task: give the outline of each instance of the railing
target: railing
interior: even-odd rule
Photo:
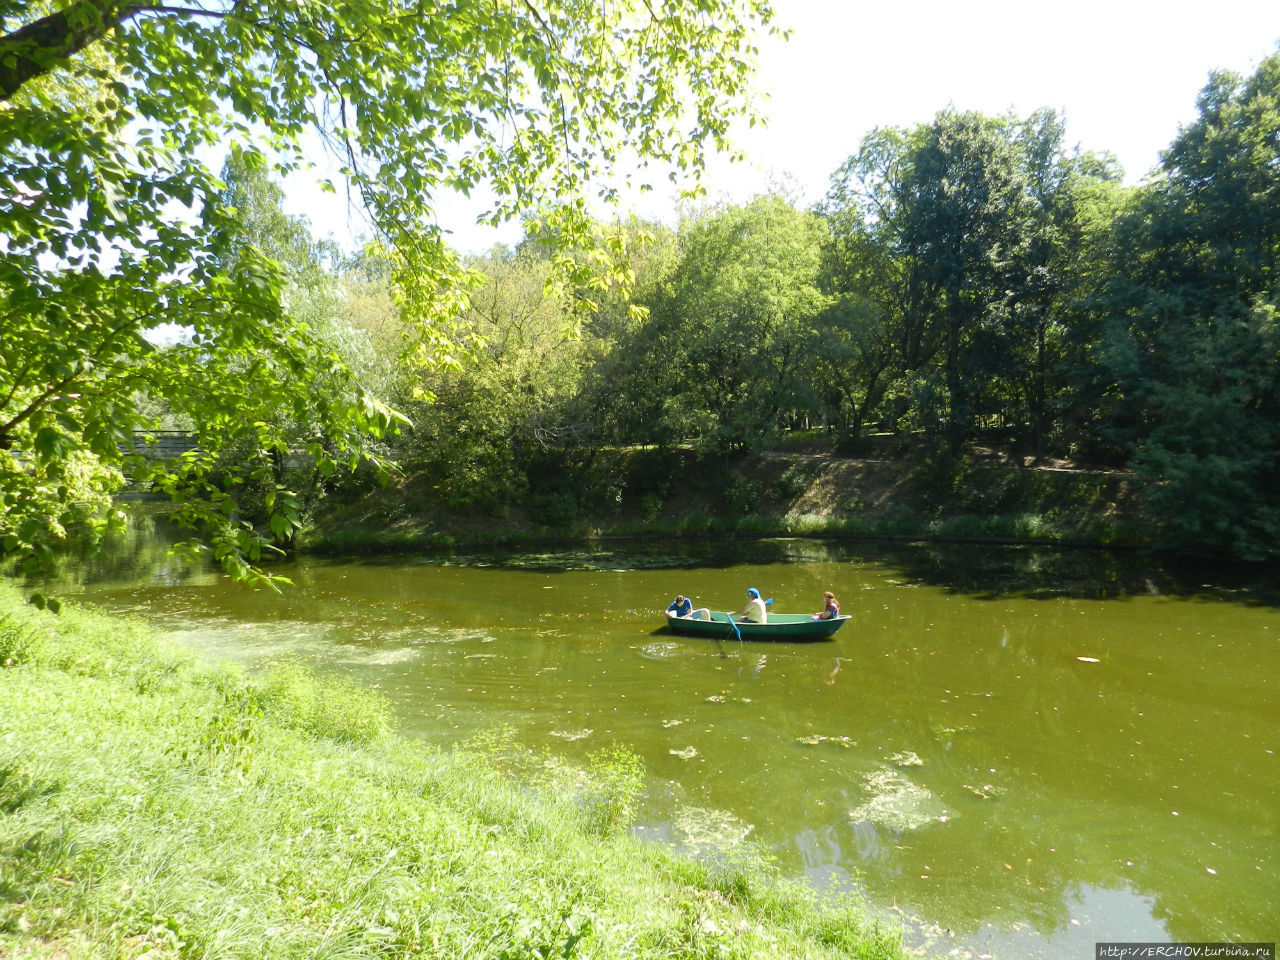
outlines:
[[[132,436],[134,446],[138,452],[148,459],[160,460],[178,456],[199,446],[194,431],[170,430],[136,431]]]

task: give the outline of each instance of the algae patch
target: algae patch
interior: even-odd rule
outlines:
[[[934,821],[946,822],[943,818],[949,816],[945,806],[930,791],[907,778],[900,771],[886,767],[865,776],[863,782],[871,796],[867,801],[850,811],[849,818],[856,823],[865,822],[898,831],[914,830]]]

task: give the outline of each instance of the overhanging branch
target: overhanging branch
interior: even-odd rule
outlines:
[[[167,6],[161,3],[148,3],[137,0],[77,0],[65,8],[31,22],[0,38],[0,103],[11,99],[25,83],[58,69],[65,61],[112,32],[115,28],[142,13],[196,17],[225,17],[228,13],[192,7]]]

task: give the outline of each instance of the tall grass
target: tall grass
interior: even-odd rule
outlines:
[[[855,907],[821,907],[805,892],[777,882],[757,859],[700,864],[634,838],[624,828],[643,781],[635,756],[622,749],[597,756],[586,771],[526,757],[514,765],[480,749],[433,750],[393,732],[386,703],[370,693],[284,666],[253,674],[199,664],[184,651],[156,640],[142,624],[67,607],[60,618],[23,607],[15,590],[0,584],[0,829],[0,957],[343,958],[355,957],[596,958],[901,957],[897,936],[865,925]]]

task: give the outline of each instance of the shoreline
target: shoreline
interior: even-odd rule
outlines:
[[[98,956],[340,957],[360,953],[426,957],[599,956],[634,958],[735,956],[827,960],[855,954],[873,960],[904,960],[903,938],[852,901],[833,902],[783,879],[748,847],[699,860],[634,836],[626,829],[644,782],[638,758],[619,746],[592,756],[590,768],[570,770],[530,754],[504,755],[502,743],[436,749],[395,731],[384,697],[288,664],[250,672],[222,663],[205,665],[140,622],[67,603],[58,618],[24,604],[12,583],[0,584],[0,798],[0,863],[12,895],[0,901],[0,954],[20,956]]]

